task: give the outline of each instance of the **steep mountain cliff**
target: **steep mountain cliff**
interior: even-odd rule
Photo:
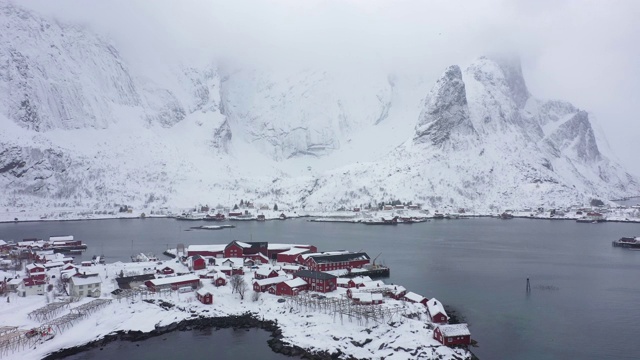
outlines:
[[[472,207],[476,209],[582,203],[594,197],[606,199],[640,192],[639,182],[600,150],[602,135],[593,130],[589,113],[563,101],[539,101],[529,93],[518,60],[479,58],[462,71],[459,66],[450,66],[432,87],[418,79],[383,73],[351,73],[314,69],[281,71],[238,68],[216,64],[169,63],[155,75],[138,73],[109,41],[85,28],[48,19],[5,2],[0,2],[0,121],[0,183],[5,190],[0,205],[7,207],[65,206],[98,208],[118,202],[142,207],[187,206],[196,203],[233,203],[240,198],[317,209],[372,203],[394,199],[424,203],[428,206]]]

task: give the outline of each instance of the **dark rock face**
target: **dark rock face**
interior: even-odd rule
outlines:
[[[414,141],[420,143],[429,142],[436,146],[442,147],[448,144],[452,147],[456,147],[457,136],[471,138],[478,136],[470,120],[464,81],[462,79],[462,72],[458,66],[450,66],[437,82],[426,100],[425,108],[421,114],[416,130]]]

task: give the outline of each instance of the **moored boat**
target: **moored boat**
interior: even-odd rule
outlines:
[[[175,217],[178,220],[197,221],[200,220],[205,220],[205,219],[207,215],[202,213],[184,213]]]
[[[612,246],[616,247],[620,247],[637,250],[640,250],[640,237],[623,237],[621,238],[612,242]]]

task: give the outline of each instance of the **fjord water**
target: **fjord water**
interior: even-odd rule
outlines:
[[[142,341],[136,342],[122,341],[110,343],[100,348],[95,348],[64,358],[70,360],[111,360],[115,358],[124,359],[147,360],[172,359],[204,359],[227,360],[245,359],[278,360],[290,359],[290,357],[272,352],[267,344],[270,334],[264,330],[256,329],[222,329],[218,330],[206,329],[207,330],[178,331],[169,333]]]
[[[385,281],[404,285],[410,290],[431,298],[435,297],[454,308],[463,316],[479,346],[473,350],[481,360],[496,359],[542,360],[547,359],[637,359],[640,348],[637,342],[637,332],[640,321],[640,252],[611,247],[611,241],[622,236],[640,235],[640,224],[609,223],[581,224],[570,221],[477,218],[456,220],[433,220],[427,223],[392,226],[367,226],[359,224],[315,223],[302,219],[264,222],[235,222],[236,229],[215,231],[197,230],[188,231],[190,226],[205,224],[165,219],[14,223],[0,224],[0,237],[6,240],[66,234],[71,234],[87,243],[90,249],[76,261],[89,258],[94,254],[104,254],[108,262],[129,260],[131,254],[140,252],[161,254],[164,249],[177,245],[226,243],[233,240],[315,244],[321,250],[347,249],[367,252],[373,258],[380,254],[376,261],[391,266],[391,277]],[[532,292],[525,293],[526,278],[531,278]],[[205,352],[211,342],[203,342],[201,350]],[[254,345],[253,341],[247,338],[247,346]]]

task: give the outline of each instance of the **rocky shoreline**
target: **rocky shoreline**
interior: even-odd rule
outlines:
[[[133,331],[120,331],[83,345],[59,350],[46,356],[43,360],[50,360],[63,359],[90,349],[102,347],[114,341],[129,341],[134,342],[141,341],[175,331],[183,331],[200,330],[212,328],[219,329],[231,328],[236,329],[242,329],[257,328],[271,332],[271,338],[267,342],[272,351],[289,356],[313,360],[323,360],[338,359],[345,355],[340,352],[333,353],[323,352],[312,352],[297,346],[291,345],[283,340],[281,329],[275,321],[258,319],[254,313],[244,313],[246,314],[221,317],[215,317],[211,318],[202,316],[185,320],[165,326],[159,327],[149,332]],[[358,360],[347,356],[346,360]]]
[[[256,313],[247,312],[241,315],[234,315],[222,317],[209,317],[201,316],[159,327],[149,332],[135,331],[119,331],[94,341],[75,347],[61,349],[46,356],[43,360],[58,360],[96,348],[100,348],[114,341],[125,341],[136,342],[163,335],[175,331],[185,331],[211,329],[245,329],[256,328],[270,332],[271,338],[266,342],[273,352],[293,357],[312,360],[332,360],[336,359],[359,360],[353,356],[345,357],[341,351],[331,353],[323,351],[319,352],[312,352],[308,350],[288,343],[283,340],[282,332],[277,322],[258,318]],[[472,360],[479,359],[472,353]],[[455,324],[459,319],[452,319]],[[453,309],[447,309],[454,313]]]

